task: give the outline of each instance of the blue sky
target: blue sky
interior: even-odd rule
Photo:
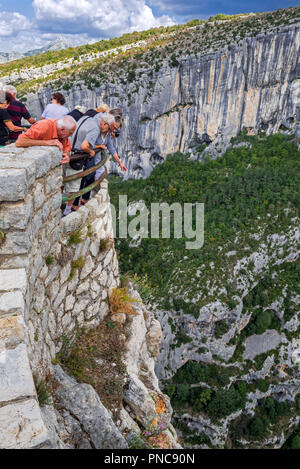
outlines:
[[[214,0],[207,2],[200,0],[196,1],[192,0],[13,0],[0,0],[0,51],[22,51],[42,47],[60,36],[63,36],[73,45],[96,41],[102,38],[119,36],[125,32],[140,30],[162,25],[169,25],[184,22],[194,18],[207,18],[218,13],[233,14],[237,13],[267,11],[299,5],[299,0],[253,0],[250,4],[249,0]]]

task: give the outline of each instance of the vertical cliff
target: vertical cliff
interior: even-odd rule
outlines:
[[[207,51],[193,52],[190,45],[203,42],[204,28],[195,29],[182,46],[179,37],[177,49],[174,41],[172,52],[176,51],[176,59],[161,57],[156,49],[146,53],[139,59],[133,58],[113,65],[106,85],[89,86],[79,76],[69,84],[67,76],[64,80],[70,88],[67,100],[70,109],[79,103],[90,108],[103,100],[112,107],[122,107],[124,114],[124,126],[116,147],[129,168],[128,177],[146,177],[157,163],[162,162],[168,153],[191,150],[197,157],[197,150],[203,144],[215,143],[206,150],[216,156],[223,151],[231,137],[235,136],[244,128],[251,134],[263,131],[268,134],[279,131],[300,133],[300,66],[299,62],[300,28],[297,22],[292,25],[282,26],[268,31],[267,27],[254,35],[253,31],[246,32],[246,38],[226,43],[222,30],[213,32],[216,46]],[[51,90],[57,86],[54,81],[50,86],[28,95],[28,105],[35,116],[40,116],[44,106],[49,102]],[[96,71],[91,68],[90,75],[97,75]],[[103,65],[97,72],[102,74]],[[106,72],[111,70],[108,63]],[[113,165],[111,170],[118,170]]]

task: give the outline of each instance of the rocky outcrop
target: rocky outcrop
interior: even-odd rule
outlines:
[[[126,377],[123,393],[123,404],[116,414],[106,409],[101,402],[98,395],[91,385],[77,382],[71,377],[58,365],[51,367],[49,371],[55,384],[53,398],[55,403],[55,407],[47,405],[41,408],[43,419],[47,428],[50,448],[79,449],[120,449],[141,447],[170,449],[181,448],[178,442],[176,433],[171,423],[172,411],[168,397],[160,391],[158,380],[154,372],[155,358],[153,354],[153,343],[156,351],[162,336],[159,324],[153,317],[153,313],[147,310],[136,291],[131,289],[131,294],[138,301],[135,303],[136,315],[126,319],[128,329],[125,354],[123,360],[126,371]]]

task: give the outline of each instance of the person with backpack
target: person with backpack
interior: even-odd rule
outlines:
[[[95,165],[95,144],[101,133],[101,131],[108,131],[110,127],[114,122],[114,117],[107,114],[101,114],[102,119],[92,117],[84,115],[77,123],[76,130],[71,140],[71,151],[74,153],[82,152],[86,154],[79,160],[72,162],[72,156],[70,163],[64,167],[64,175],[65,177],[73,175],[80,171],[88,169]],[[91,180],[94,182],[95,173],[92,174],[65,184],[64,189],[65,193],[74,193],[88,186]],[[67,202],[63,215],[68,215],[71,211],[75,198]],[[75,210],[78,208],[76,205]]]

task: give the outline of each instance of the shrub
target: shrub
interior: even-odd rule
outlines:
[[[138,315],[131,303],[139,302],[135,298],[130,295],[127,288],[119,288],[115,287],[112,291],[109,297],[110,309],[110,314],[123,313],[129,315]]]

